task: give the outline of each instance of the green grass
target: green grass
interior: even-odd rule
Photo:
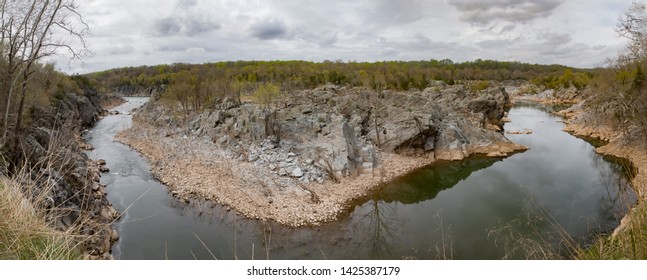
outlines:
[[[46,221],[44,211],[34,207],[33,202],[25,198],[21,191],[21,185],[14,181],[3,177],[0,182],[0,259],[35,260],[61,260],[80,259],[81,255],[75,247],[74,237],[68,233],[57,231],[49,226]]]

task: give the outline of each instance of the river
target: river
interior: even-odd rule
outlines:
[[[113,255],[119,259],[463,259],[542,258],[546,248],[552,247],[557,255],[563,255],[572,247],[589,243],[596,234],[612,230],[636,199],[628,185],[624,161],[598,156],[591,144],[562,131],[561,118],[550,113],[550,108],[536,105],[517,105],[509,111],[511,122],[505,125],[506,130],[531,130],[533,134],[507,135],[514,142],[528,146],[530,150],[501,160],[475,156],[459,162],[440,162],[407,175],[376,190],[370,196],[359,201],[342,219],[318,227],[291,229],[269,222],[246,219],[223,207],[206,201],[199,201],[186,205],[176,201],[165,187],[152,177],[148,161],[135,151],[113,140],[115,134],[131,125],[130,111],[146,102],[148,98],[127,98],[128,102],[114,109],[123,114],[105,116],[85,137],[95,149],[87,153],[94,159],[105,159],[111,172],[102,176],[101,182],[107,185],[108,199],[123,216],[113,227],[120,233],[120,238],[113,247]]]

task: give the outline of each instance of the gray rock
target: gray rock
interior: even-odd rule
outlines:
[[[304,171],[306,167],[319,166],[341,175],[355,174],[364,169],[376,168],[380,166],[379,152],[394,152],[407,155],[431,154],[454,158],[466,157],[476,146],[508,141],[502,134],[484,129],[496,127],[510,102],[505,89],[495,83],[490,88],[473,93],[464,85],[449,85],[439,82],[433,86],[421,92],[391,92],[380,94],[367,90],[338,88],[331,92],[323,87],[310,91],[295,92],[286,105],[271,111],[251,103],[238,104],[230,100],[216,103],[213,110],[205,112],[191,119],[189,124],[194,131],[202,129],[204,135],[216,140],[221,147],[236,156],[244,150],[250,151],[249,160],[286,176],[296,170],[298,164],[302,173],[308,175],[322,171]],[[160,106],[146,105],[133,118],[150,123],[169,125],[168,120],[163,118],[170,114]],[[307,180],[315,181],[324,174]]]
[[[291,171],[291,176],[294,177],[302,177],[304,174],[302,170],[300,169],[302,168],[296,167],[295,169]]]

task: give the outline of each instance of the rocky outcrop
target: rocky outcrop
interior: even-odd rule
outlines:
[[[25,131],[21,144],[25,155],[19,165],[22,169],[25,186],[38,186],[36,190],[24,190],[43,199],[45,205],[40,205],[47,210],[49,222],[58,230],[71,232],[79,238],[80,247],[86,259],[110,259],[111,243],[115,241],[111,224],[119,215],[106,199],[105,187],[99,183],[99,165],[91,161],[81,148],[85,146],[81,138],[81,131],[91,126],[103,115],[108,113],[101,108],[102,104],[117,103],[120,98],[102,96],[93,91],[85,91],[83,95],[68,94],[47,108],[37,107],[31,112],[33,121]]]
[[[209,110],[185,119],[159,102],[149,102],[135,113],[133,127],[119,135],[117,139],[137,149],[151,159],[153,172],[163,182],[171,187],[175,195],[183,200],[192,196],[209,198],[236,209],[248,217],[273,220],[291,226],[315,224],[335,218],[348,202],[366,194],[371,188],[440,159],[459,160],[478,152],[493,157],[501,157],[526,148],[508,141],[500,130],[501,119],[511,102],[504,88],[494,87],[477,92],[471,92],[461,85],[451,86],[439,85],[424,91],[378,93],[362,88],[347,89],[329,86],[285,94],[269,104],[237,103],[229,99],[222,100]]]
[[[556,105],[561,104],[574,104],[584,101],[591,93],[589,87],[581,90],[573,86],[556,89],[543,89],[531,84],[525,84],[517,86],[511,87],[510,86],[511,94],[514,100],[523,101],[528,101],[545,104],[552,104]]]
[[[164,90],[163,86],[140,87],[138,86],[120,86],[113,89],[112,91],[116,93],[117,95],[121,96],[144,97],[150,97],[159,95]]]
[[[380,168],[379,154],[383,152],[410,155],[426,154],[441,159],[458,160],[501,143],[515,148],[500,132],[502,125],[501,120],[511,102],[504,88],[490,88],[477,93],[469,92],[462,85],[442,88],[431,88],[421,92],[387,92],[379,94],[368,90],[325,87],[293,94],[266,106],[251,104],[236,105],[229,102],[223,102],[218,109],[204,112],[187,121],[188,126],[182,126],[182,121],[171,114],[169,109],[156,103],[146,104],[134,117],[136,121],[162,126],[175,127],[175,133],[185,132],[192,137],[208,139],[218,146],[229,157],[265,165],[279,175],[299,177],[302,182],[324,181],[324,174],[335,177],[354,175]],[[504,156],[512,150],[506,149],[498,156]]]

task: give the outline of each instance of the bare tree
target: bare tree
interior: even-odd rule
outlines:
[[[634,62],[647,57],[647,8],[644,3],[634,0],[631,6],[627,12],[619,18],[619,21],[617,25],[616,32],[622,37],[629,39],[628,49],[628,53],[620,59],[625,59],[624,63]]]
[[[18,91],[19,98],[16,110],[14,130],[14,148],[19,142],[23,115],[28,86],[37,66],[44,58],[55,54],[61,49],[68,52],[72,59],[78,59],[87,52],[84,37],[89,28],[78,11],[78,7],[73,0],[0,0],[2,20],[0,29],[1,33],[2,57],[7,62],[1,73],[0,102],[4,111],[0,140],[2,147],[6,144],[9,127],[9,122],[15,91]],[[75,47],[70,40],[65,40],[64,35],[79,42]]]
[[[625,14],[620,17],[616,30],[619,35],[628,39],[627,50],[619,55],[617,59],[609,66],[616,69],[616,78],[622,87],[618,94],[615,94],[615,101],[620,105],[615,115],[621,116],[621,121],[632,120],[637,121],[638,128],[641,129],[647,142],[647,85],[646,78],[644,73],[647,68],[647,6],[641,1],[633,1],[631,6]]]

